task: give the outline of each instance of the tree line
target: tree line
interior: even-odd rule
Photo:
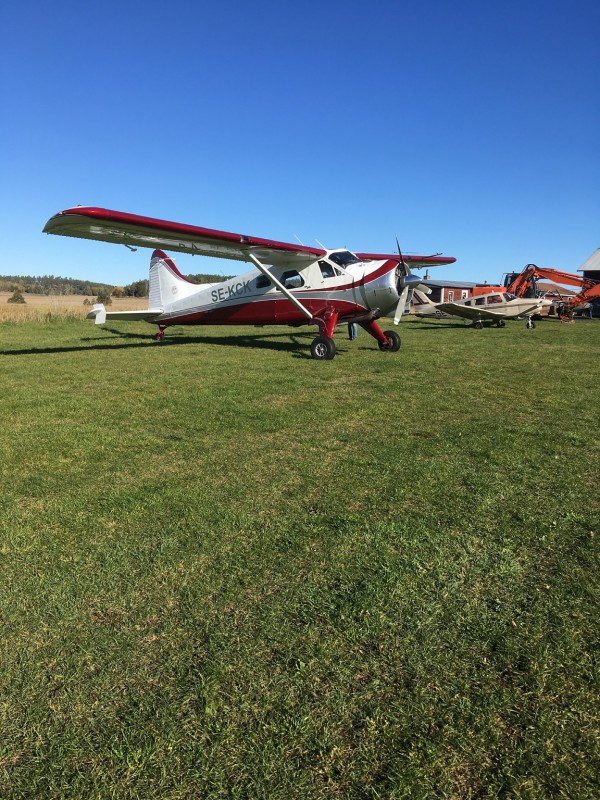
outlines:
[[[0,291],[25,293],[43,295],[66,295],[148,297],[148,280],[144,279],[133,282],[124,287],[114,286],[107,284],[49,275],[45,276],[0,276]],[[187,279],[195,283],[214,283],[226,280],[233,276],[226,276],[200,273],[187,275]]]
[[[0,276],[0,291],[21,292],[40,295],[96,295],[101,292],[111,292],[113,287],[107,284],[74,279],[50,275],[40,276]]]

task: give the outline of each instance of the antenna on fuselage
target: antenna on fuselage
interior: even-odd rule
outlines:
[[[294,236],[297,240],[301,246],[304,246],[304,244],[300,238],[295,234],[294,235]]]
[[[325,250],[329,249],[321,242],[317,239],[315,239],[315,240],[320,247],[324,250]]]

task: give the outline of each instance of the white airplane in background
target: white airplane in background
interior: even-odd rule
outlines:
[[[452,302],[433,303],[420,289],[415,289],[412,300],[415,316],[422,318],[459,318],[465,320],[471,320],[474,328],[481,329],[485,321],[493,322],[498,327],[503,327],[507,319],[519,319],[526,318],[528,328],[534,328],[535,324],[531,317],[539,312],[542,308],[551,306],[550,301],[539,298],[520,298],[507,292],[494,291]]]

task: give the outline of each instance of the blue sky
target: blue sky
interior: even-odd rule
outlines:
[[[412,2],[259,2],[106,1],[101,4],[26,1],[2,4],[0,24],[4,34],[0,62],[3,121],[0,127],[0,234],[3,246],[2,274],[51,274],[125,284],[147,275],[150,251],[41,234],[42,227],[52,214],[79,203],[271,238],[366,251],[393,251],[396,234],[405,252],[443,252],[458,258],[456,266],[436,271],[436,276],[492,282],[530,262],[574,272],[600,243],[600,6],[596,1]],[[244,264],[174,255],[182,272],[241,273]]]

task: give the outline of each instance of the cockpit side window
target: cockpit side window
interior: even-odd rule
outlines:
[[[477,297],[475,301],[476,305],[479,306],[484,305],[485,303],[485,298],[483,297]]]
[[[488,304],[495,304],[502,303],[502,296],[495,294],[493,294],[488,296]]]
[[[257,278],[255,284],[256,288],[264,288],[271,285],[271,281],[264,275],[260,274]]]
[[[333,266],[326,261],[322,260],[318,262],[323,279],[335,277],[335,272]]]

